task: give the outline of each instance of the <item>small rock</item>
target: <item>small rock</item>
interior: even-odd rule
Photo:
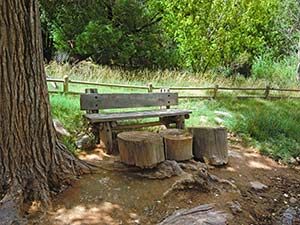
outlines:
[[[298,165],[299,164],[297,160],[293,157],[292,156],[289,160],[289,163],[293,165]]]
[[[162,221],[159,225],[172,225],[176,224],[185,225],[195,224],[202,225],[208,224],[215,225],[224,225],[228,224],[228,220],[230,217],[230,215],[222,211],[217,211],[212,204],[208,204],[206,205],[201,205],[191,209],[183,209],[175,211],[174,213]]]
[[[221,111],[214,111],[214,113],[218,116],[222,116],[232,118],[233,117],[230,113]]]
[[[290,196],[286,193],[284,193],[283,196],[287,198]]]
[[[218,117],[215,117],[214,119],[217,124],[219,124],[219,125],[224,123],[224,120]]]
[[[252,181],[254,182],[250,182],[251,188],[252,188],[257,191],[263,190],[268,188],[269,187],[257,181]]]
[[[170,160],[165,160],[165,161],[159,164],[158,165],[157,167],[150,170],[145,171],[140,171],[135,174],[137,175],[144,178],[153,179],[162,179],[169,178],[173,176],[178,176],[182,174],[184,172],[176,161]]]
[[[207,123],[208,119],[208,117],[204,116],[200,116],[200,122],[203,123]]]
[[[296,204],[297,203],[297,199],[295,197],[291,197],[289,200],[290,203],[292,204]]]
[[[135,213],[130,213],[129,216],[130,218],[135,220],[138,219],[138,215]]]
[[[54,119],[53,122],[54,127],[56,132],[58,136],[58,137],[69,136],[70,136],[70,134],[60,121]]]
[[[227,204],[231,210],[234,215],[235,215],[242,212],[241,206],[239,202],[235,201],[233,202],[228,202]]]
[[[293,225],[300,224],[300,209],[296,210],[295,208],[290,207],[286,209],[282,216],[281,223],[283,225]]]
[[[77,140],[76,143],[77,148],[83,150],[87,150],[85,151],[91,150],[95,148],[95,143],[94,138],[89,135],[85,134],[80,134],[82,135],[79,135]]]
[[[296,157],[296,160],[299,164],[300,162],[300,157]]]

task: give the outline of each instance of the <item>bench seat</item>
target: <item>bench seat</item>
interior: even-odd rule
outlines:
[[[115,121],[119,120],[138,119],[156,117],[162,117],[183,116],[188,115],[193,112],[189,110],[177,109],[163,109],[159,110],[149,110],[145,111],[125,112],[111,113],[103,114],[95,113],[89,114],[85,114],[84,117],[91,123],[97,123]]]

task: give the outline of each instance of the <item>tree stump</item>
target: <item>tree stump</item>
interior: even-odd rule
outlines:
[[[196,159],[204,160],[203,161],[212,165],[222,165],[228,163],[227,134],[226,128],[220,127],[192,127],[188,129],[193,135],[193,153]]]
[[[179,161],[188,160],[192,158],[193,158],[192,149],[193,140],[193,136],[188,132],[181,129],[168,129],[160,131],[160,135],[163,137],[165,149],[165,155],[166,159]]]
[[[130,132],[123,132],[118,135],[118,144],[120,155],[120,160],[124,163],[130,165],[134,165],[143,168],[153,168],[156,164],[165,160],[164,151],[163,139],[160,135],[155,133],[144,131],[132,131]]]

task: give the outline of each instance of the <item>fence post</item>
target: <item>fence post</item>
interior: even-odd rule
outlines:
[[[266,100],[269,96],[270,92],[271,89],[269,85],[266,86],[265,94],[265,98]]]
[[[153,85],[154,84],[150,83],[148,85],[148,93],[154,92],[153,91]]]
[[[63,89],[63,93],[66,94],[68,93],[69,89],[69,79],[68,75],[66,75],[64,76]]]
[[[215,85],[213,96],[213,99],[216,99],[219,86],[217,85]]]

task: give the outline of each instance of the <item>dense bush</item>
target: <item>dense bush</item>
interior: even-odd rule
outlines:
[[[300,29],[300,2],[297,0],[267,0],[263,1],[233,0],[226,1],[220,0],[216,0],[186,1],[182,0],[176,1],[164,0],[162,1],[153,1],[152,8],[163,10],[164,19],[162,21],[163,26],[169,38],[175,42],[177,47],[179,67],[187,68],[204,72],[211,68],[215,71],[226,70],[228,75],[239,73],[247,76],[250,75],[252,65],[256,58],[268,56],[272,60],[278,61],[285,56],[294,55],[298,44]]]
[[[79,59],[91,57],[95,62],[108,65],[114,65],[135,67],[139,66],[146,67],[171,67],[175,64],[172,60],[172,51],[170,51],[166,40],[158,25],[161,18],[159,13],[149,11],[144,3],[134,0],[122,0],[112,1],[108,0],[72,1],[63,0],[65,1],[42,1],[42,19],[44,26],[48,26],[51,32],[51,36],[54,42],[54,46],[57,50],[67,52],[73,57],[78,57]]]
[[[97,63],[109,65],[116,65],[128,67],[146,67],[179,68],[191,71],[226,70],[229,75],[236,73],[250,75],[251,67],[253,63],[257,58],[268,55],[271,60],[278,59],[285,55],[295,54],[300,28],[299,0],[267,0],[263,1],[247,0],[210,0],[190,1],[180,0],[176,1],[166,0],[157,1],[153,0],[144,1],[136,0],[86,0],[82,1],[66,0],[59,1],[41,0],[42,9],[42,19],[45,36],[51,37],[54,43],[55,50],[67,52],[73,57],[80,59],[90,57]],[[46,48],[53,48],[53,45],[45,45]]]

